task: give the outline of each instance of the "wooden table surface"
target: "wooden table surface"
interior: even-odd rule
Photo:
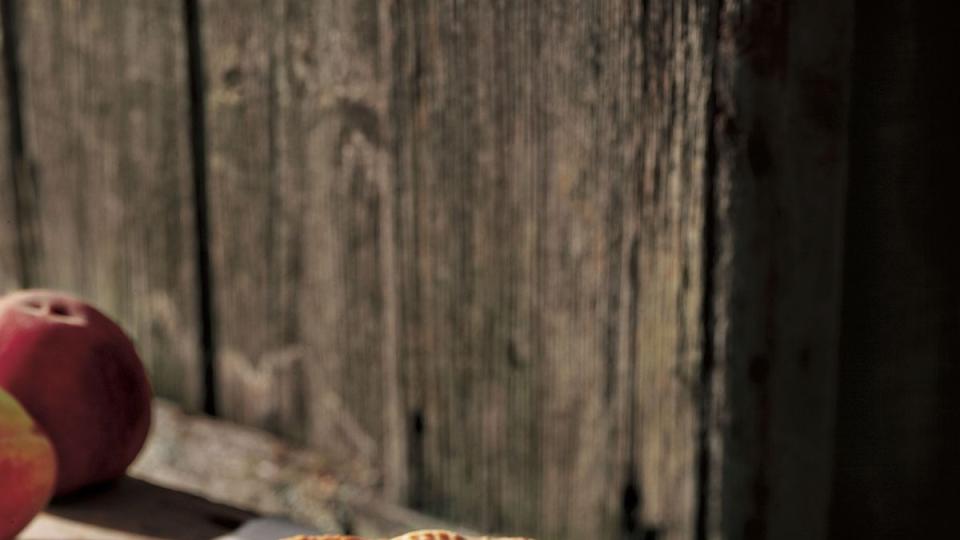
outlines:
[[[156,401],[154,409],[154,423],[146,447],[129,471],[132,476],[108,487],[56,501],[21,534],[19,540],[133,540],[208,540],[229,533],[256,515],[283,516],[310,528],[333,533],[347,530],[364,537],[391,537],[415,529],[453,529],[472,534],[476,532],[389,502],[378,496],[363,470],[328,445],[320,450],[296,447],[268,433],[235,425],[220,419],[185,414],[170,403]],[[216,504],[204,497],[224,503]]]
[[[74,496],[53,503],[20,534],[20,540],[65,540],[70,539],[95,540],[208,540],[232,532],[254,515],[245,511],[214,503],[201,498],[165,488],[138,479],[126,478],[114,485]]]

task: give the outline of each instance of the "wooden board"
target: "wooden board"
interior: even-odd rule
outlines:
[[[372,538],[392,537],[411,530],[430,529],[457,530],[466,535],[479,536],[475,531],[387,502],[370,490],[371,474],[354,455],[344,459],[344,452],[325,452],[297,446],[266,432],[201,415],[185,414],[181,408],[165,400],[154,401],[154,424],[144,450],[128,472],[132,476],[115,485],[78,494],[56,501],[20,536],[21,540],[48,540],[56,538],[97,539],[208,539],[228,533],[256,516],[275,516],[326,533],[350,533]]]
[[[24,227],[31,232],[27,248],[30,285],[63,289],[82,295],[117,319],[132,335],[146,363],[158,393],[193,407],[199,406],[199,378],[194,233],[191,187],[185,52],[180,4],[161,0],[131,3],[120,0],[100,0],[87,2],[36,1],[15,3],[21,11],[18,23],[22,93],[21,106],[29,174],[23,179]]]
[[[638,536],[658,533],[665,538],[691,537],[695,519],[697,374],[702,268],[703,169],[709,72],[700,47],[709,30],[707,15],[691,4],[651,3],[648,10],[633,2],[574,2],[542,9],[523,4],[405,4],[395,15],[393,122],[396,136],[401,363],[405,368],[404,403],[409,434],[410,497],[416,504],[497,530],[556,538]]]
[[[711,198],[713,222],[706,230],[715,243],[709,255],[715,274],[706,294],[712,310],[707,319],[711,354],[706,376],[712,381],[710,451],[707,474],[705,534],[719,538],[824,538],[828,532],[828,510],[831,481],[838,353],[845,187],[848,166],[847,125],[853,21],[853,1],[816,0],[809,2],[726,2],[719,14],[712,147],[716,167]]]
[[[202,498],[167,489],[141,480],[126,478],[115,485],[92,492],[80,494],[53,503],[19,535],[19,540],[47,540],[58,538],[84,540],[206,540],[230,533],[255,516],[251,513],[210,502]]]
[[[372,488],[375,477],[358,456],[348,454],[349,441],[331,440],[323,450],[301,447],[263,431],[204,416],[189,415],[170,403],[158,400],[155,404],[155,423],[145,450],[131,468],[131,475],[176,490],[195,494],[236,507],[246,508],[265,516],[282,516],[322,531],[355,534],[374,538],[394,536],[415,529],[453,529],[472,534],[469,530],[391,503],[376,494]],[[338,445],[342,447],[341,452],[333,449]]]
[[[385,154],[379,122],[383,101],[377,79],[376,42],[367,43],[368,29],[376,30],[377,14],[370,3],[239,2],[213,1],[201,3],[208,82],[210,179],[213,274],[217,284],[215,317],[223,415],[321,446],[332,438],[350,441],[356,454],[371,462],[393,452],[383,435],[393,422],[385,405],[387,384],[384,364],[389,361],[390,333],[385,321],[385,271],[389,268],[382,255],[389,186],[385,180]]]

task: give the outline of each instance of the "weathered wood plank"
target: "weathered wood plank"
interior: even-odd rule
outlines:
[[[18,2],[23,118],[29,176],[24,178],[23,197],[30,197],[24,225],[35,233],[30,248],[30,285],[64,289],[82,295],[116,318],[131,334],[143,356],[158,392],[192,407],[199,405],[199,379],[194,234],[191,191],[185,52],[179,3],[160,0],[134,3],[104,0]]]
[[[124,478],[115,484],[98,490],[84,493],[54,502],[19,535],[20,540],[45,540],[53,538],[67,538],[78,540],[206,540],[228,534],[253,517],[251,513],[211,502],[199,497],[185,494],[132,478]]]
[[[496,530],[560,538],[637,536],[652,528],[673,539],[694,535],[698,404],[694,387],[699,364],[703,184],[709,66],[702,55],[710,34],[709,12],[693,3],[654,3],[646,9],[631,2],[579,2],[536,8],[523,3],[400,3],[394,13],[394,98],[391,121],[396,133],[401,313],[401,364],[406,367],[405,402],[410,428],[410,497],[415,504]]]
[[[844,295],[832,531],[834,538],[943,538],[955,535],[955,501],[960,500],[960,439],[955,432],[960,423],[960,371],[957,360],[960,356],[960,255],[954,245],[960,221],[956,206],[960,191],[955,172],[955,154],[960,142],[956,127],[960,117],[960,100],[939,75],[953,66],[946,51],[955,47],[960,11],[953,3],[931,11],[918,4],[881,1],[857,3],[851,122],[851,162],[844,272]]]
[[[384,313],[388,302],[384,288],[384,201],[389,199],[380,115],[385,102],[379,82],[378,13],[375,3],[257,2],[209,1],[201,3],[208,78],[210,178],[213,272],[216,282],[216,316],[223,413],[228,417],[319,444],[329,437],[347,438],[365,459],[380,461],[392,450],[384,440],[389,418],[384,366],[390,342]]]
[[[708,328],[712,344],[712,434],[706,533],[715,538],[824,538],[828,531],[827,513],[831,481],[840,306],[841,258],[847,166],[847,113],[854,2],[817,0],[810,2],[725,2],[719,17],[715,89],[713,153],[715,164],[711,219],[716,243],[709,256],[716,276],[707,292],[713,310]]]
[[[280,153],[277,129],[279,101],[275,78],[284,78],[288,71],[276,58],[279,40],[285,34],[276,12],[287,3],[237,2],[200,2],[201,42],[203,47],[208,113],[208,147],[212,274],[216,288],[214,319],[216,327],[219,401],[218,409],[224,417],[302,438],[303,375],[286,376],[299,370],[298,303],[300,272],[296,265],[302,251],[299,234],[302,204],[307,196],[303,191],[293,192],[300,177],[279,177],[278,167],[290,168],[287,156]],[[293,411],[282,411],[284,399],[298,405]]]
[[[158,400],[155,404],[155,425],[144,451],[130,470],[136,478],[233,506],[250,509],[262,515],[284,516],[323,531],[356,534],[375,538],[393,536],[415,529],[456,529],[468,535],[472,531],[387,502],[373,491],[376,474],[351,449],[350,441],[333,438],[320,448],[303,448],[263,431],[204,416],[188,415],[169,403]]]

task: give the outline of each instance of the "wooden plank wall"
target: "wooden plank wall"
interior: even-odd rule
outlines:
[[[204,373],[213,373],[219,415],[331,451],[343,449],[380,472],[380,486],[391,498],[480,528],[558,538],[712,538],[825,537],[831,496],[856,507],[869,482],[850,466],[857,453],[834,453],[834,435],[849,449],[875,436],[880,426],[835,413],[839,342],[854,360],[840,364],[840,409],[853,411],[867,402],[842,391],[864,383],[865,400],[883,400],[888,390],[862,362],[885,354],[892,374],[901,348],[875,348],[864,335],[897,333],[877,320],[866,331],[853,323],[874,307],[853,272],[871,268],[886,227],[864,193],[845,204],[853,2],[575,0],[535,6],[527,2],[163,0],[5,0],[0,148],[9,155],[0,172],[0,286],[62,287],[92,299],[128,327],[144,355],[159,393],[197,410],[204,401]],[[934,309],[937,328],[952,329],[950,262],[934,257],[916,263],[934,273],[911,285],[875,278],[896,291],[886,309]],[[923,457],[936,464],[951,448],[930,428]],[[917,373],[917,388],[928,388],[948,364],[937,359]],[[918,202],[911,240],[918,242],[942,222],[922,220]],[[887,35],[859,33],[855,59],[885,40]],[[882,153],[852,153],[864,163],[903,149],[889,140]],[[910,287],[932,284],[931,300],[915,305]],[[945,337],[930,358],[948,356],[954,343]],[[946,393],[910,413],[949,405]],[[876,133],[854,122],[853,133]],[[209,198],[195,198],[195,181]],[[212,298],[209,321],[201,306]]]
[[[313,442],[344,432],[382,465],[385,490],[421,507],[496,530],[537,530],[551,538],[657,527],[678,538],[692,535],[696,513],[697,401],[702,270],[703,184],[710,65],[703,59],[709,12],[695,4],[657,6],[646,14],[627,1],[603,6],[585,3],[541,10],[522,5],[254,3],[202,2],[209,87],[211,209],[218,340],[224,415]],[[661,84],[643,83],[664,74]]]

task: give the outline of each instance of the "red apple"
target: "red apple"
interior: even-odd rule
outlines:
[[[57,455],[58,473],[55,494],[62,495],[86,486],[113,480],[123,475],[144,444],[150,425],[151,390],[141,362],[131,341],[115,323],[91,306],[72,296],[54,291],[28,290],[10,294],[0,300],[0,388],[5,388],[18,400],[50,437]]]
[[[53,492],[56,473],[56,457],[50,442],[30,416],[10,394],[0,389],[0,540],[12,539],[21,530],[45,507]]]

